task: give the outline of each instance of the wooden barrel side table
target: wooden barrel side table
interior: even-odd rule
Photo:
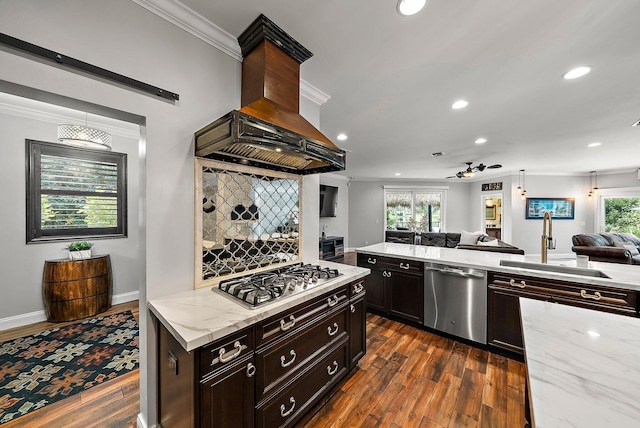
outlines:
[[[92,316],[102,312],[110,308],[113,290],[113,282],[110,255],[103,255],[80,260],[55,260],[45,261],[43,276],[43,300],[47,320],[51,322],[59,322],[76,320]]]

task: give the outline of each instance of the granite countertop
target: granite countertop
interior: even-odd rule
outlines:
[[[629,290],[640,291],[640,267],[631,265],[599,262],[589,262],[587,268],[604,272],[609,278],[594,277],[514,267],[501,266],[499,261],[504,260],[539,263],[540,256],[531,256],[475,250],[468,250],[430,246],[389,243],[385,242],[355,249],[357,253],[401,258],[403,259],[447,264],[453,266],[468,267],[506,273],[518,274],[550,279],[570,281],[586,284],[601,285]],[[547,264],[561,266],[576,267],[576,260],[556,260],[550,259]]]
[[[529,392],[534,426],[538,428],[572,427],[589,428],[613,428],[638,427],[640,423],[640,365],[637,360],[640,353],[640,319],[523,298],[520,298],[520,303]]]
[[[369,269],[323,261],[312,261],[313,264],[337,269],[343,274],[332,280],[281,300],[252,309],[209,287],[186,291],[154,299],[148,302],[149,309],[187,351],[193,350],[257,322],[353,281],[366,276],[370,271]]]

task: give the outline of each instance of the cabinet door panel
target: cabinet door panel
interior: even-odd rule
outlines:
[[[348,311],[349,311],[349,324],[350,346],[350,364],[349,369],[352,369],[358,362],[366,352],[366,311],[365,296],[363,296],[350,303]]]
[[[383,275],[383,271],[376,270],[372,270],[370,274],[366,278],[365,282],[367,291],[366,296],[366,301],[367,307],[387,313],[387,308],[385,288],[385,278]]]
[[[387,284],[389,288],[389,312],[397,316],[416,322],[422,323],[424,319],[424,277],[421,275],[415,275],[403,273],[395,271],[390,271]]]
[[[223,370],[200,384],[200,420],[198,425],[202,427],[221,428],[250,428],[254,426],[254,379],[252,375],[253,355],[251,358],[241,361],[230,367]]]

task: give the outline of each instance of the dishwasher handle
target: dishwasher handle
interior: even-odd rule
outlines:
[[[432,271],[450,275],[460,276],[468,278],[484,278],[485,274],[480,272],[466,270],[464,269],[449,267],[441,267],[443,268],[426,266],[425,269],[427,271]]]

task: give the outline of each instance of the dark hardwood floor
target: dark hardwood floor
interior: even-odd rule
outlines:
[[[367,352],[352,375],[326,404],[317,406],[299,427],[463,427],[520,428],[524,426],[525,367],[522,363],[416,328],[372,314],[367,315]],[[1,428],[28,427],[135,427],[139,406],[139,372],[135,371],[6,424]],[[0,332],[0,342],[47,329],[60,324],[39,323],[33,325]],[[114,306],[108,313],[131,310],[138,319],[138,302]],[[356,265],[355,253],[346,253],[340,262]]]
[[[139,370],[135,370],[127,374],[50,405],[2,425],[2,428],[34,427],[61,428],[107,427],[114,428],[136,427],[136,421],[139,410]],[[0,331],[0,342],[47,330],[51,328],[73,324],[78,321],[59,323],[42,322],[22,327]],[[108,315],[130,310],[139,322],[138,300],[114,306],[99,315]]]

